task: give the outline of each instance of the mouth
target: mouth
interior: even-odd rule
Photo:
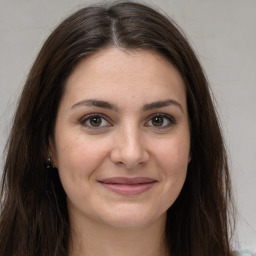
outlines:
[[[97,181],[103,186],[109,190],[121,195],[138,195],[143,193],[149,190],[155,185],[157,181],[151,178],[145,177],[136,177],[132,178],[122,177],[110,177],[112,178],[108,178]]]

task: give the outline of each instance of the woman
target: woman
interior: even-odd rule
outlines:
[[[193,51],[175,24],[154,10],[141,4],[127,2],[104,6],[97,6],[81,9],[62,22],[49,37],[42,48],[30,72],[19,102],[9,140],[2,185],[2,207],[0,223],[0,255],[32,256],[37,255],[155,255],[196,256],[205,255],[231,256],[230,241],[232,222],[231,188],[227,160],[223,140],[205,76]]]

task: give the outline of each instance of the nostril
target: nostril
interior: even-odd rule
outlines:
[[[143,164],[148,161],[149,157],[148,153],[144,144],[142,140],[141,136],[139,137],[138,133],[134,131],[128,131],[124,132],[124,131],[115,138],[116,139],[113,143],[113,147],[110,153],[110,157],[112,161],[113,162],[117,165],[121,165],[126,167],[130,169]]]

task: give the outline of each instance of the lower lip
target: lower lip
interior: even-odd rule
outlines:
[[[118,194],[125,195],[138,195],[143,193],[149,190],[154,186],[155,182],[146,183],[138,184],[121,184],[103,183],[101,182],[102,185],[106,188]]]

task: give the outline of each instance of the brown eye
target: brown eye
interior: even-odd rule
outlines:
[[[102,124],[102,118],[98,116],[93,116],[95,117],[92,117],[88,120],[91,126],[98,127]]]
[[[164,123],[164,118],[160,116],[155,116],[157,117],[153,117],[151,121],[153,126],[162,126]]]
[[[146,126],[162,129],[167,128],[175,124],[176,124],[176,122],[174,118],[168,115],[164,114],[158,114],[154,116],[150,118],[150,119],[146,124]]]
[[[84,117],[81,121],[81,124],[86,127],[93,128],[102,128],[111,126],[111,125],[105,118],[100,115],[94,114]]]

